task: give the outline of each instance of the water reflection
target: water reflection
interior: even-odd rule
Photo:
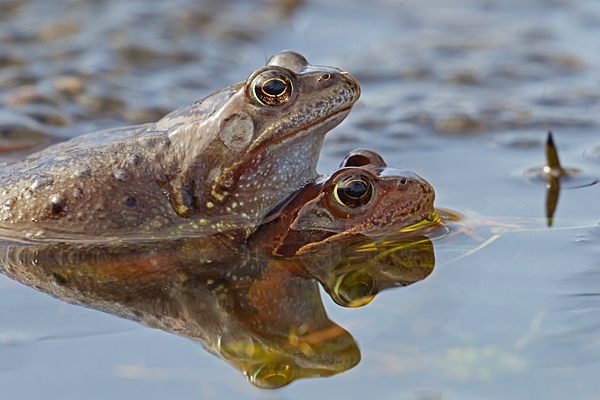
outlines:
[[[5,243],[0,253],[0,271],[13,279],[65,301],[93,308],[199,341],[211,352],[235,367],[255,385],[264,388],[280,388],[296,379],[333,375],[354,367],[361,359],[357,344],[349,333],[327,317],[319,292],[319,282],[337,304],[346,307],[366,306],[381,290],[411,284],[427,277],[434,267],[433,243],[424,234],[445,227],[433,207],[434,191],[430,184],[413,173],[389,168],[378,154],[366,149],[350,152],[335,173],[308,184],[274,210],[260,227],[247,239],[246,230],[229,231],[210,236],[149,242],[64,243]]]
[[[522,173],[527,181],[545,181],[547,191],[545,206],[547,225],[552,226],[554,214],[558,203],[559,194],[561,188],[575,188],[591,186],[599,182],[597,177],[583,174],[581,170],[573,168],[566,168],[562,167],[558,156],[558,152],[553,139],[552,132],[549,130],[545,147],[546,164],[542,167],[538,167],[527,169]]]
[[[319,294],[318,281],[339,305],[351,307],[367,304],[380,290],[410,284],[426,278],[434,268],[433,243],[425,236],[387,238],[378,240],[368,238],[331,242],[327,249],[314,250],[300,256],[276,258],[264,255],[264,249],[244,245],[235,250],[230,247],[231,237],[223,234],[210,237],[157,243],[5,245],[0,260],[4,275],[68,302],[93,308],[199,341],[209,351],[235,367],[255,385],[264,388],[282,387],[296,379],[333,375],[354,367],[360,360],[360,351],[351,334],[327,317]]]
[[[424,279],[433,271],[435,261],[432,241],[427,236],[415,235],[417,236],[400,237],[375,240],[366,239],[359,242],[328,249],[329,255],[312,251],[299,257],[307,271],[321,283],[326,291],[338,305],[346,307],[359,307],[370,303],[379,292],[386,289],[401,286],[406,286]]]

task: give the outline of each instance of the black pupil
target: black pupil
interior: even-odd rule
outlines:
[[[345,194],[350,197],[355,198],[359,198],[363,196],[367,192],[368,186],[364,181],[360,180],[355,180],[348,183],[343,189]]]
[[[280,79],[276,78],[277,79],[271,79],[265,82],[262,89],[265,94],[273,96],[278,96],[282,94],[285,90],[286,86],[284,82]]]

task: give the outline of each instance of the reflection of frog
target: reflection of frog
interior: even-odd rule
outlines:
[[[301,55],[291,52],[281,52],[272,57],[266,66],[253,72],[246,82],[231,85],[192,105],[173,112],[156,123],[115,129],[84,135],[48,148],[21,161],[4,166],[0,181],[3,191],[0,197],[0,236],[66,240],[86,240],[110,237],[160,238],[209,234],[227,229],[244,227],[252,229],[278,201],[315,177],[315,168],[324,135],[344,119],[360,95],[360,87],[351,76],[337,68],[312,66]]]
[[[369,304],[377,294],[386,289],[413,284],[424,279],[432,273],[435,265],[434,249],[432,239],[414,232],[408,235],[404,233],[387,235],[380,238],[368,238],[358,241],[338,240],[329,243],[329,248],[313,247],[303,251],[295,262],[300,262],[309,274],[317,279],[335,302],[344,307],[360,307]]]
[[[332,375],[350,369],[360,361],[360,352],[351,335],[328,318],[322,304],[315,276],[341,305],[353,305],[376,294],[372,291],[365,293],[365,279],[354,279],[357,272],[363,277],[369,261],[347,250],[354,247],[361,254],[360,244],[371,245],[377,241],[375,228],[386,232],[412,225],[430,217],[433,212],[433,189],[425,181],[413,174],[388,168],[376,153],[361,150],[350,154],[335,174],[306,186],[271,216],[248,241],[242,229],[205,237],[145,243],[8,245],[0,253],[0,270],[12,278],[64,300],[98,309],[201,341],[206,347],[242,372],[255,385],[268,388],[280,387],[300,378]],[[398,284],[409,284],[426,277],[433,267],[433,248],[427,238],[417,237],[418,248],[408,238],[402,237],[401,247],[407,251],[396,251],[391,244],[369,250],[369,257],[375,259],[377,272],[368,276],[386,281],[373,286],[380,289]],[[342,283],[334,288],[329,284],[341,279]],[[309,255],[310,263],[302,258]]]
[[[197,340],[207,349],[236,368],[255,385],[264,388],[277,388],[288,384],[296,379],[334,375],[354,367],[360,360],[360,351],[351,334],[329,319],[321,301],[318,282],[309,277],[297,275],[286,266],[252,253],[242,245],[239,251],[228,252],[230,243],[220,235],[210,237],[166,242],[94,244],[21,245],[4,248],[0,257],[0,271],[16,280],[68,302],[89,307]],[[187,249],[201,255],[201,249],[191,249],[194,243],[211,243],[205,254],[222,253],[222,259],[195,259]]]

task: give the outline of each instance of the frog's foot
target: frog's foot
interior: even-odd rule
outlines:
[[[219,203],[224,203],[229,197],[237,182],[235,171],[235,168],[238,166],[239,162],[236,162],[233,166],[225,169],[223,171],[213,184],[211,194],[215,201]]]
[[[194,206],[195,201],[193,193],[195,183],[191,179],[183,183],[180,178],[173,178],[175,179],[170,179],[166,182],[159,182],[164,194],[170,202],[173,209],[178,216],[186,219],[192,215],[196,214]]]

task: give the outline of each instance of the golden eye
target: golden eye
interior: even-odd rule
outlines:
[[[265,71],[254,78],[251,88],[253,97],[259,105],[273,107],[281,105],[287,102],[291,96],[293,91],[292,79],[285,73],[279,70],[271,70],[269,71]]]
[[[253,373],[250,378],[250,382],[256,386],[265,389],[272,389],[279,388],[288,384],[294,380],[294,371],[285,363],[274,362],[260,366]]]
[[[338,277],[335,287],[333,289],[333,298],[336,303],[342,306],[351,308],[364,306],[372,301],[378,291],[375,279],[368,271],[362,270],[358,270]]]
[[[373,185],[371,180],[365,176],[356,174],[354,174],[340,180],[335,186],[334,191],[334,196],[337,202],[347,207],[355,208],[368,204],[373,195]]]

